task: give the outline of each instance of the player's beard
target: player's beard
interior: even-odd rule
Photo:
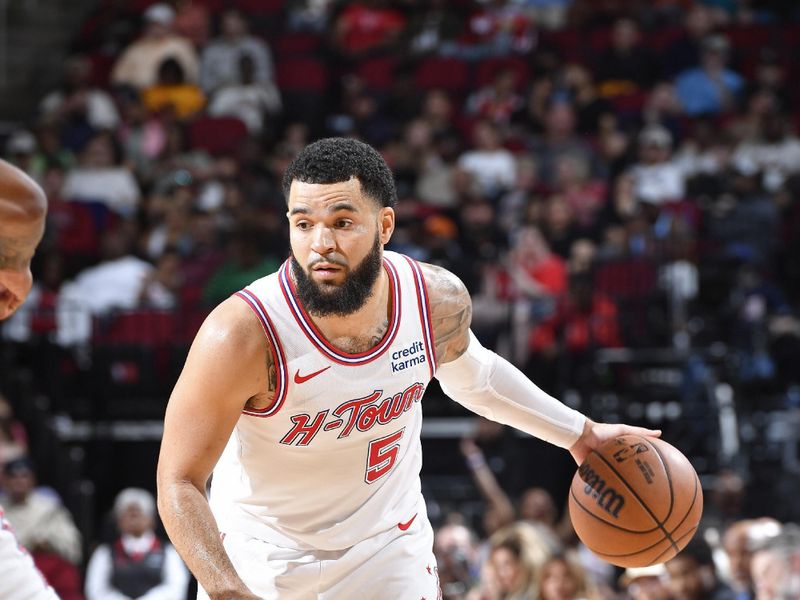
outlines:
[[[341,284],[318,284],[304,271],[292,252],[291,261],[292,271],[296,285],[296,293],[301,303],[310,314],[317,317],[338,316],[346,316],[352,314],[361,308],[372,295],[382,266],[382,248],[379,237],[376,233],[374,246],[356,268],[347,272],[345,279]]]

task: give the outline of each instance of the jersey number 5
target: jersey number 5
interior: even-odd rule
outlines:
[[[392,468],[397,458],[399,447],[398,441],[402,438],[405,428],[396,432],[380,438],[373,440],[369,443],[367,457],[365,479],[366,483],[371,484],[389,472]]]

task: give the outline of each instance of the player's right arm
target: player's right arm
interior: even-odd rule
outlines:
[[[255,315],[241,299],[232,297],[219,305],[204,322],[191,347],[185,365],[172,393],[166,411],[164,432],[158,466],[158,507],[167,532],[174,545],[211,599],[256,599],[236,572],[222,545],[217,524],[211,512],[205,493],[206,483],[231,434],[245,404],[254,400],[260,404],[269,400],[270,390],[274,386],[272,353]]]

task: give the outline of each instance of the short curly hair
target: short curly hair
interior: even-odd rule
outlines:
[[[294,180],[315,184],[329,184],[347,181],[353,177],[358,179],[363,193],[384,207],[391,207],[396,204],[397,194],[392,173],[382,157],[372,146],[351,138],[332,137],[319,140],[308,145],[300,152],[287,169],[283,177],[282,189],[288,203],[290,186]]]

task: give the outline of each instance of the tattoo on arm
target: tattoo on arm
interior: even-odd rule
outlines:
[[[267,385],[267,390],[270,397],[272,397],[277,388],[277,369],[271,347],[267,352],[266,366],[268,378]]]
[[[428,289],[435,348],[438,362],[442,364],[456,359],[465,352],[469,343],[468,333],[472,314],[471,299],[466,287],[460,279],[445,269],[433,265],[423,264],[421,265]]]

